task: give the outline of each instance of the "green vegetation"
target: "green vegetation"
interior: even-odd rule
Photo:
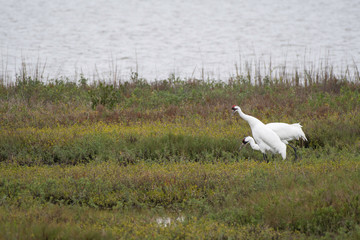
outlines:
[[[360,232],[360,78],[353,81],[330,74],[305,78],[305,85],[300,85],[297,72],[292,80],[265,77],[255,84],[250,84],[251,77],[238,76],[225,82],[175,78],[171,76],[166,80],[149,82],[133,73],[128,81],[90,83],[83,75],[76,83],[63,78],[48,81],[20,74],[13,84],[0,83],[0,239],[301,239],[359,239]],[[301,158],[295,163],[292,149],[288,150],[287,161],[275,155],[268,164],[262,161],[262,155],[249,148],[238,151],[242,138],[251,134],[249,126],[238,116],[231,117],[231,107],[235,104],[241,106],[244,112],[257,117],[264,122],[301,122],[309,142],[294,142]]]

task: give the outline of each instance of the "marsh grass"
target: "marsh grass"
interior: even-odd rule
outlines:
[[[1,173],[3,177],[0,190],[2,195],[1,210],[1,226],[8,229],[11,225],[2,223],[21,220],[23,212],[32,206],[30,211],[17,227],[28,233],[42,226],[41,222],[48,222],[41,231],[58,236],[62,236],[61,228],[67,232],[88,233],[95,232],[99,238],[101,234],[108,237],[113,233],[142,238],[165,237],[170,235],[183,236],[179,229],[184,229],[188,237],[217,238],[221,236],[240,238],[247,235],[255,239],[263,234],[263,239],[274,236],[281,238],[291,237],[322,236],[332,233],[347,235],[358,234],[357,227],[360,221],[359,189],[359,159],[350,160],[340,159],[336,161],[319,161],[293,164],[284,162],[266,164],[262,162],[248,161],[233,163],[202,164],[198,163],[170,163],[166,164],[142,163],[125,167],[111,162],[106,163],[79,165],[75,167],[47,166],[38,167],[2,166]],[[163,216],[175,218],[182,216],[184,220],[165,227],[156,223],[156,216]],[[86,227],[82,229],[70,225],[74,221]],[[10,234],[15,230],[9,229]]]
[[[0,225],[1,239],[177,239],[357,239],[360,234],[359,176],[360,126],[360,82],[357,74],[335,75],[333,68],[309,69],[289,75],[283,67],[282,74],[276,75],[269,65],[264,76],[257,65],[258,73],[254,76],[250,62],[245,74],[240,72],[226,81],[181,79],[172,75],[167,79],[149,82],[133,72],[127,81],[117,81],[115,73],[110,81],[91,82],[82,74],[75,82],[65,78],[45,80],[41,70],[32,76],[25,66],[14,82],[0,81]],[[240,105],[244,111],[266,122],[301,122],[309,142],[295,142],[301,159],[294,163],[292,149],[288,150],[288,160],[282,161],[277,155],[267,164],[263,162],[261,154],[249,148],[238,150],[243,137],[252,134],[249,125],[237,116],[231,117],[231,105]],[[166,226],[157,223],[156,218],[171,219],[173,224]],[[176,221],[180,216],[184,221]]]
[[[308,87],[274,83],[268,85],[256,86],[233,79],[227,83],[211,81],[170,79],[159,82],[148,82],[134,74],[131,81],[113,86],[101,82],[89,85],[82,76],[78,84],[61,79],[46,83],[29,78],[21,79],[14,85],[2,87],[0,93],[0,119],[2,124],[0,152],[0,159],[4,161],[17,162],[23,164],[73,164],[98,160],[116,159],[121,162],[135,163],[140,159],[155,161],[161,160],[216,161],[228,158],[235,159],[240,156],[237,147],[243,137],[251,134],[247,124],[237,116],[231,117],[230,108],[233,104],[241,105],[243,111],[259,118],[264,122],[299,122],[303,125],[309,141],[295,143],[300,146],[315,149],[330,147],[339,150],[357,151],[359,146],[360,122],[359,105],[360,99],[359,84],[336,79]]]

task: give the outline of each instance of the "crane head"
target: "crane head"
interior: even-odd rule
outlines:
[[[233,113],[232,111],[232,115],[239,110],[240,110],[240,107],[235,105],[232,106]]]
[[[249,143],[249,141],[248,137],[245,137],[242,142],[242,144],[239,149],[240,150]]]

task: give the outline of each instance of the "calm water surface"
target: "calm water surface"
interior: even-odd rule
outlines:
[[[182,77],[199,77],[203,74],[216,79],[225,79],[236,72],[235,65],[244,67],[245,63],[268,65],[271,61],[273,69],[286,63],[289,69],[306,65],[325,63],[324,59],[337,68],[341,68],[355,62],[359,66],[360,56],[360,1],[348,0],[210,0],[89,0],[55,0],[51,1],[39,0],[0,0],[1,11],[0,18],[0,41],[1,71],[13,76],[18,70],[23,60],[29,64],[46,64],[46,73],[54,77],[62,75],[73,76],[81,72],[90,76],[96,74],[104,76],[117,72],[119,77],[128,78],[131,72],[137,70],[141,76],[150,80],[165,78],[172,73]]]

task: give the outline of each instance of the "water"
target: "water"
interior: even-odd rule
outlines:
[[[273,68],[286,64],[288,68],[299,67],[303,65],[319,64],[326,61],[340,69],[350,64],[360,64],[360,1],[346,0],[220,0],[129,0],[55,0],[51,1],[39,0],[0,0],[1,11],[0,18],[0,54],[2,64],[1,73],[11,76],[18,72],[22,61],[34,66],[37,62],[42,66],[46,65],[46,75],[53,77],[64,75],[73,76],[83,73],[88,76],[107,76],[116,73],[118,78],[127,79],[132,71],[138,71],[141,76],[150,80],[166,78],[172,73],[182,77],[208,77],[216,79],[225,79],[236,73],[235,64],[239,68],[246,63],[267,65],[271,62]]]
[[[184,216],[180,216],[176,218],[166,217],[157,217],[155,220],[158,225],[164,227],[168,227],[173,224],[180,223],[185,221],[185,217]]]

